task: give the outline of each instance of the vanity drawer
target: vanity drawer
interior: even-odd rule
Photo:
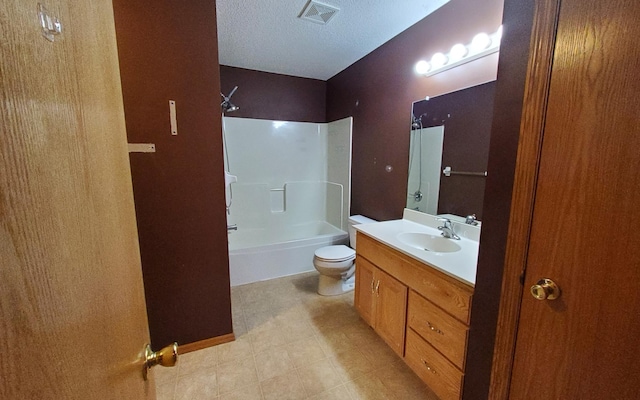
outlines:
[[[362,233],[358,232],[356,250],[359,255],[365,258],[386,272],[393,276],[461,321],[468,324],[473,288],[437,270],[395,250]]]
[[[440,399],[445,400],[460,399],[463,379],[463,374],[443,356],[416,333],[411,329],[407,329],[405,361],[414,371],[431,389]]]
[[[467,341],[468,327],[439,308],[428,300],[417,294],[415,291],[411,290],[409,294],[408,307],[408,326],[411,328],[427,341],[461,370],[464,371],[465,354]]]

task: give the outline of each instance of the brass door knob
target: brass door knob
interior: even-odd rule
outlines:
[[[160,365],[166,367],[170,367],[174,366],[177,362],[178,354],[178,346],[177,342],[170,345],[165,347],[157,352],[153,352],[149,344],[146,345],[144,355],[145,358],[143,374],[145,380],[147,380],[148,370],[152,367],[156,365]]]
[[[552,280],[547,278],[543,278],[530,288],[531,293],[536,299],[541,300],[554,300],[559,297],[561,292],[559,287]]]

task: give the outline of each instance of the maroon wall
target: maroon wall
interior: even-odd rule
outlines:
[[[157,151],[153,153],[135,153],[130,155],[146,299],[152,344],[155,349],[174,341],[183,345],[232,332],[225,213],[216,21],[215,2],[210,0],[196,0],[181,2],[168,0],[138,1],[114,0],[114,10],[128,140],[132,143],[155,143]],[[176,100],[178,136],[170,135],[168,102]]]
[[[444,138],[442,160],[442,167],[451,166],[453,171],[485,172],[487,168],[491,128],[493,117],[493,107],[496,82],[487,83],[414,103],[412,114],[421,119],[423,127],[444,126]],[[440,185],[438,213],[447,213],[464,216],[474,214],[481,221],[486,178],[476,176],[453,175],[449,177],[441,176]]]
[[[320,80],[296,77],[221,65],[220,70],[221,87],[224,94],[228,95],[234,87],[239,86],[231,99],[232,104],[240,107],[240,109],[228,114],[229,116],[261,119],[308,122],[326,122],[326,82]]]
[[[501,46],[489,154],[489,162],[484,199],[483,220],[476,284],[473,298],[466,366],[467,372],[464,383],[464,399],[484,399],[488,397],[490,375],[503,272],[516,159],[522,110],[522,105],[529,53],[529,44],[534,11],[534,2],[527,0],[505,0],[504,11],[504,32]]]
[[[487,82],[495,79],[496,54],[427,78],[414,74],[414,64],[438,51],[447,52],[454,43],[469,43],[472,37],[479,32],[493,33],[501,23],[503,0],[484,0],[470,2],[466,0],[452,0],[447,4],[329,80],[327,90],[327,120],[331,121],[349,116],[354,116],[353,135],[352,183],[352,213],[365,215],[380,220],[400,218],[406,202],[406,188],[408,169],[408,158],[411,106],[414,101]],[[393,168],[391,172],[384,170],[388,164]]]

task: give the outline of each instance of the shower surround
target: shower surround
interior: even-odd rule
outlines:
[[[230,281],[233,286],[314,270],[312,259],[315,249],[326,245],[348,243],[347,222],[349,214],[350,195],[351,139],[352,117],[329,123],[312,123],[224,117],[225,141],[227,148],[229,172],[239,179],[228,188],[231,200],[228,224],[237,224],[237,231],[229,232]]]

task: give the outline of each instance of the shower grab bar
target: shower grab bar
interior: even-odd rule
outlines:
[[[487,171],[481,172],[456,171],[452,171],[452,170],[450,166],[446,166],[442,172],[446,177],[450,177],[452,175],[459,175],[476,176],[487,177]]]

